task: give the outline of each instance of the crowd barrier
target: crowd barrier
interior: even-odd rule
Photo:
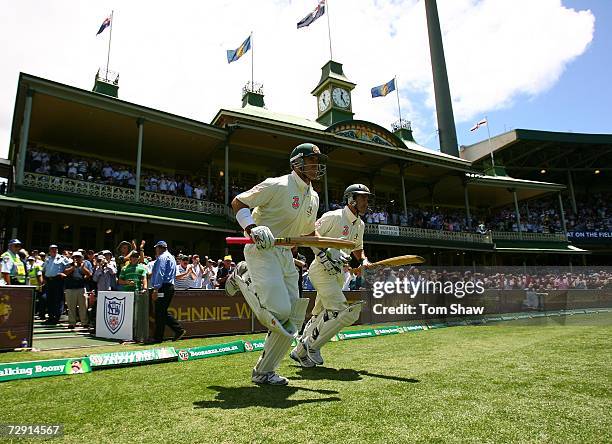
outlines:
[[[5,351],[11,351],[16,348],[25,347],[30,347],[32,343],[34,318],[34,295],[35,287],[31,286],[0,286],[0,352]]]
[[[257,352],[263,349],[265,339],[258,338],[249,340],[237,340],[230,342],[180,349],[170,346],[159,347],[151,349],[131,350],[107,353],[95,353],[84,357],[24,362],[15,362],[0,364],[0,382],[15,380],[53,376],[82,374],[103,369],[148,364],[158,364],[175,361],[181,362],[240,353]],[[331,341],[340,341],[379,337],[383,336],[430,330],[461,325],[477,325],[532,318],[555,317],[581,315],[591,316],[601,313],[612,313],[612,308],[557,310],[551,312],[511,313],[504,315],[490,315],[477,318],[460,318],[451,322],[438,319],[421,321],[417,324],[397,325],[345,330],[337,334]]]
[[[371,291],[347,291],[345,294],[349,302],[365,301],[365,306],[356,324],[372,324],[426,320],[431,319],[452,319],[451,306],[458,304],[465,308],[472,307],[484,307],[483,315],[513,313],[528,310],[536,311],[607,307],[612,307],[612,289],[610,290],[554,290],[538,293],[521,290],[485,290],[483,294],[475,296],[466,296],[460,299],[451,294],[447,295],[418,294],[413,298],[406,294],[387,294],[381,298],[375,298]],[[187,329],[187,337],[195,337],[251,333],[266,331],[255,317],[241,294],[234,297],[227,296],[223,290],[177,290],[170,306],[170,312]],[[419,311],[415,314],[377,314],[373,308],[378,304],[387,307],[397,307],[412,305],[417,307],[421,304],[438,307],[446,307],[447,314],[441,313],[424,314]],[[308,319],[314,304],[316,292],[306,290],[302,296],[310,299],[307,315]],[[153,335],[154,321],[152,304],[149,304],[149,336]],[[173,332],[166,328],[165,337],[172,338]],[[464,317],[466,312],[457,315]]]

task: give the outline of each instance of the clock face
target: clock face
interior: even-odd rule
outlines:
[[[319,109],[321,112],[327,109],[329,106],[331,102],[330,92],[329,90],[325,90],[319,97],[318,104]]]
[[[332,95],[335,104],[340,107],[344,108],[348,108],[350,104],[350,95],[348,91],[342,88],[334,88]]]

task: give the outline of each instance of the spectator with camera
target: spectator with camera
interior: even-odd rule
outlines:
[[[79,318],[82,326],[88,328],[87,309],[86,280],[91,278],[93,271],[88,267],[88,263],[84,259],[83,254],[79,251],[72,253],[72,263],[63,271],[66,275],[65,284],[65,296],[69,311],[68,316],[68,329],[74,329],[76,325],[77,306],[78,306]]]

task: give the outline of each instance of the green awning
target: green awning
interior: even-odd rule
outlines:
[[[237,225],[232,223],[222,216],[209,215],[196,212],[155,207],[130,202],[99,199],[83,196],[49,193],[21,190],[11,195],[0,196],[0,206],[17,207],[34,210],[58,212],[66,214],[77,214],[91,216],[99,216],[114,219],[154,223],[175,226],[181,226],[233,233],[238,231]]]
[[[552,248],[527,248],[523,247],[519,248],[502,248],[496,247],[495,250],[497,252],[506,253],[522,253],[535,254],[546,253],[569,254],[590,254],[590,251],[579,248],[572,245],[567,245],[566,247]]]

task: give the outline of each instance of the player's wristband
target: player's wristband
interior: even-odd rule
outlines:
[[[244,229],[251,225],[256,225],[249,208],[241,208],[236,214],[236,219],[240,226]]]

